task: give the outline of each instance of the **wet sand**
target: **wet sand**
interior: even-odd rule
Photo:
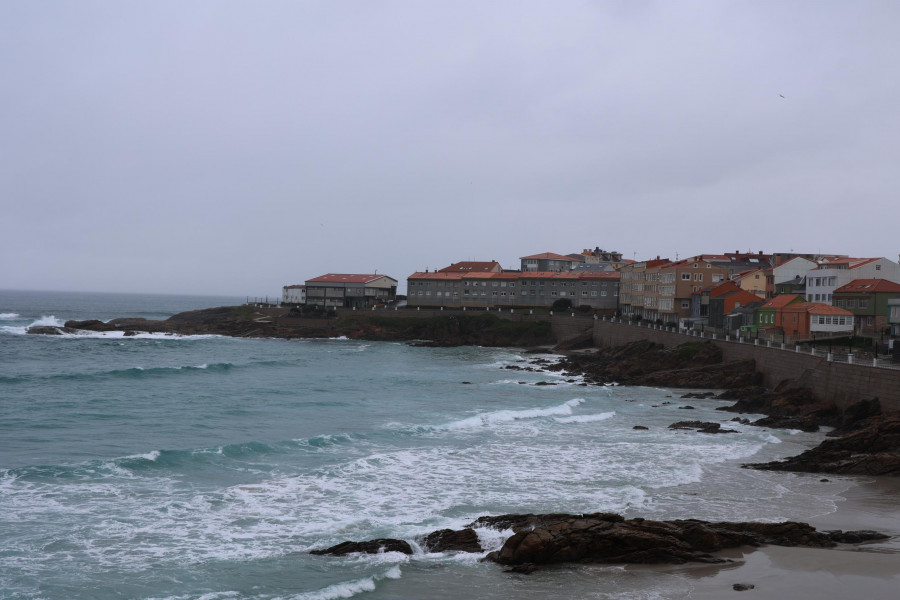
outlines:
[[[778,599],[805,600],[839,599],[894,600],[900,597],[900,480],[893,478],[875,478],[860,481],[841,495],[846,498],[833,513],[810,519],[810,524],[821,530],[874,530],[896,537],[882,542],[841,546],[834,549],[793,548],[770,546],[755,549],[751,548],[721,555],[736,562],[723,566],[702,565],[672,568],[671,574],[684,578],[692,590],[684,597],[694,600],[709,600],[737,597],[749,600]],[[734,584],[751,584],[755,587],[746,591],[733,590]]]

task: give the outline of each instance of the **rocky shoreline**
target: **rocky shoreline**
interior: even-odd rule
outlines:
[[[753,421],[739,416],[731,420],[756,426],[814,432],[823,427],[835,428],[828,435],[841,439],[828,440],[798,456],[769,463],[743,465],[752,469],[851,475],[900,476],[900,415],[883,415],[879,399],[863,398],[843,410],[834,404],[821,401],[808,389],[800,387],[767,390],[760,385],[761,379],[752,361],[723,362],[720,349],[708,342],[690,342],[671,349],[648,341],[639,341],[621,346],[567,356],[549,368],[569,376],[581,376],[592,385],[612,383],[680,388],[711,388],[725,391],[687,394],[683,397],[735,402],[717,409],[742,414],[762,414],[767,416]],[[689,428],[704,433],[729,433],[718,423],[686,421],[672,424],[672,428]]]
[[[534,514],[481,517],[462,530],[440,530],[415,541],[426,552],[485,552],[478,540],[477,528],[488,528],[513,533],[498,550],[486,553],[484,560],[512,567],[515,572],[530,572],[541,566],[564,563],[681,564],[689,562],[720,563],[726,560],[712,553],[732,548],[771,545],[794,547],[833,548],[843,544],[855,544],[886,539],[890,536],[872,531],[818,531],[806,523],[712,522],[689,519],[685,520],[655,521],[640,518],[628,519],[613,513],[578,514]],[[355,553],[375,554],[383,552],[415,553],[409,541],[394,539],[378,539],[361,542],[346,542],[324,549],[310,551],[316,555],[345,555]]]

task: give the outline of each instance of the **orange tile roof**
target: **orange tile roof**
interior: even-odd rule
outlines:
[[[835,290],[835,293],[857,292],[861,293],[882,292],[900,292],[900,284],[883,279],[859,279],[851,282]]]
[[[811,314],[841,315],[846,316],[853,316],[853,312],[827,304],[814,302],[805,304],[806,311]]]
[[[796,294],[782,294],[776,296],[765,303],[759,308],[781,308],[786,306],[798,298],[803,299],[802,295]]]

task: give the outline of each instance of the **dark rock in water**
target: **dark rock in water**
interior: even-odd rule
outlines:
[[[53,326],[31,326],[26,329],[26,334],[49,335],[62,335],[63,331],[59,327]]]
[[[690,405],[683,405],[685,406],[681,406],[677,407],[680,409],[693,410],[696,408]]]
[[[424,538],[423,545],[429,552],[460,551],[474,553],[479,553],[484,551],[480,545],[476,532],[472,529],[468,529],[457,530],[445,529],[433,532]]]
[[[804,452],[797,456],[778,461],[744,465],[745,467],[763,470],[828,473],[856,475],[881,475],[900,476],[900,416],[872,417],[864,427],[837,439],[827,439],[818,446]]]
[[[826,534],[818,532],[808,524],[792,522],[774,523],[708,522],[696,520],[653,521],[638,518],[626,520],[619,515],[596,513],[580,515],[508,515],[478,519],[477,523],[505,528],[512,527],[515,532],[498,551],[489,553],[485,559],[506,565],[540,565],[569,562],[588,563],[646,563],[721,562],[725,560],[712,556],[711,552],[747,545],[754,546],[765,544],[830,548],[837,544]]]
[[[841,412],[834,404],[819,401],[808,388],[787,388],[770,392],[761,387],[750,387],[738,390],[728,390],[715,398],[722,400],[738,400],[733,406],[718,407],[717,410],[722,410],[740,413],[761,413],[773,417],[796,417],[814,422],[820,425],[837,426],[841,423]]]
[[[775,417],[773,416],[760,419],[751,423],[751,425],[763,427],[790,429],[794,429],[806,432],[815,432],[819,430],[819,425],[811,419],[799,417]]]
[[[713,422],[691,421],[681,421],[669,425],[669,429],[692,429],[702,433],[739,433],[735,430],[721,428],[721,424]]]
[[[504,573],[530,574],[537,570],[538,570],[538,566],[531,563],[525,563],[527,564],[515,565],[508,569],[504,570]]]
[[[633,428],[633,430],[648,430],[649,428],[645,426],[639,425],[635,425]]]
[[[731,587],[736,591],[747,591],[755,588],[755,584],[740,583],[736,583]]]
[[[690,392],[679,397],[682,398],[689,398],[702,399],[715,398],[717,393],[713,392]]]
[[[116,331],[117,329],[115,325],[97,320],[86,320],[82,321],[72,320],[68,320],[64,325],[69,328],[101,332],[110,331]]]
[[[859,544],[870,541],[889,539],[890,536],[877,532],[869,530],[849,531],[846,532],[838,530],[836,531],[829,531],[823,532],[833,541],[837,543]]]
[[[539,386],[554,386],[558,384],[554,382],[539,381],[534,384],[534,385]]]
[[[138,332],[131,330],[126,330],[123,335],[125,336],[123,337],[130,337],[135,336],[139,333]]]
[[[319,555],[329,555],[342,556],[353,553],[377,554],[383,552],[399,552],[410,555],[414,553],[409,543],[403,540],[389,539],[378,539],[361,542],[346,541],[326,549],[310,551],[310,554]]]
[[[472,382],[468,381],[464,381],[460,383],[463,383],[461,384],[467,385],[471,385]]]

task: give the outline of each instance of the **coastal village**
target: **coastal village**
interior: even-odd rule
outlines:
[[[397,295],[398,279],[382,274],[326,274],[283,288],[281,304],[309,307],[318,310],[341,309],[361,310],[385,308],[580,312],[645,322],[666,327],[723,334],[743,334],[784,343],[858,336],[893,351],[894,340],[900,336],[900,264],[885,257],[855,258],[838,254],[729,252],[671,259],[658,257],[641,261],[624,259],[621,253],[596,248],[569,254],[546,252],[520,257],[520,269],[503,269],[497,261],[461,261],[437,270],[416,272],[407,277],[407,295]]]

